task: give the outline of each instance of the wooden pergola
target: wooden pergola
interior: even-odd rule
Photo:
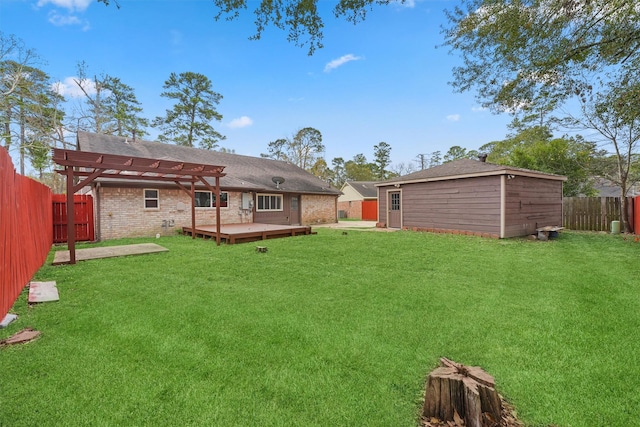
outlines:
[[[215,194],[216,199],[216,243],[220,246],[220,178],[226,175],[223,166],[154,159],[61,149],[53,149],[53,160],[56,164],[64,166],[64,170],[55,170],[59,173],[66,175],[67,213],[67,240],[70,257],[70,264],[76,264],[75,243],[74,193],[93,182],[97,177],[142,181],[171,182],[191,196],[191,226],[195,230],[195,183],[200,183]],[[215,178],[215,187],[206,181],[206,177]]]

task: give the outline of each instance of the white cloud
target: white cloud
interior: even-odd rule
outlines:
[[[459,114],[453,114],[446,116],[446,118],[448,121],[455,122],[459,121],[461,117]]]
[[[37,6],[40,7],[50,4],[59,7],[67,9],[71,11],[82,11],[86,10],[93,0],[40,0],[37,2]]]
[[[325,65],[324,72],[328,72],[341,66],[348,62],[355,61],[363,59],[363,57],[352,55],[354,54],[348,54],[336,59],[331,61]]]
[[[253,124],[253,120],[249,117],[247,116],[243,116],[232,120],[231,121],[228,125],[229,127],[234,129],[238,128],[242,128],[250,126]]]
[[[51,85],[52,90],[63,96],[73,98],[80,98],[84,96],[84,94],[76,82],[77,78],[75,77],[68,77],[61,81],[55,82]],[[87,79],[82,82],[83,86],[87,92],[91,95],[96,93],[95,85],[93,81]]]
[[[76,16],[72,15],[66,15],[60,14],[55,11],[51,11],[48,16],[49,16],[48,21],[52,24],[56,26],[68,26],[72,25],[79,26],[83,26],[82,30],[85,31],[89,29],[90,27],[88,22],[81,19]]]
[[[471,111],[476,112],[482,112],[487,111],[487,108],[480,106],[473,106],[471,109]]]

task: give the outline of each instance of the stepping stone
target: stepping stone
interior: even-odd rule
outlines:
[[[39,303],[44,302],[59,301],[59,296],[55,281],[50,281],[48,282],[30,282],[29,289],[28,303]]]
[[[11,323],[18,318],[18,315],[12,313],[8,313],[5,317],[0,323],[0,329],[5,328]]]
[[[34,330],[30,328],[27,328],[22,330],[10,337],[4,340],[0,340],[0,346],[5,345],[10,345],[26,343],[34,340],[40,336],[41,332]]]

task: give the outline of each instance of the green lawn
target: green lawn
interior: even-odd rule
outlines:
[[[167,238],[112,241],[105,245],[154,241],[170,249],[167,253],[81,262],[74,266],[43,266],[34,279],[57,281],[61,301],[27,308],[25,290],[14,307],[21,318],[0,333],[2,339],[29,325],[43,332],[41,338],[31,344],[0,349],[0,426],[86,425],[119,426],[416,426],[426,377],[442,355],[467,365],[479,365],[495,376],[499,391],[517,408],[519,418],[531,426],[640,426],[640,357],[640,244],[619,236],[563,232],[558,240],[539,242],[515,239],[501,241],[474,237],[407,232],[386,233],[319,229],[317,235],[268,240],[268,253],[255,253],[255,244],[222,245],[181,236]]]

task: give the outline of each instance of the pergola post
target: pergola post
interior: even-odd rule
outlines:
[[[221,227],[220,223],[221,219],[220,207],[221,203],[220,192],[220,179],[217,175],[215,178],[216,208],[216,243],[219,247],[221,239],[220,237],[221,231]]]
[[[76,264],[75,239],[75,212],[74,189],[73,181],[74,179],[73,166],[65,166],[66,178],[66,186],[67,200],[66,204],[67,218],[67,241],[70,257],[70,264]]]
[[[195,211],[195,182],[193,181],[192,180],[190,189],[191,197],[191,221],[192,239],[195,239],[196,234],[195,232],[196,228]]]

